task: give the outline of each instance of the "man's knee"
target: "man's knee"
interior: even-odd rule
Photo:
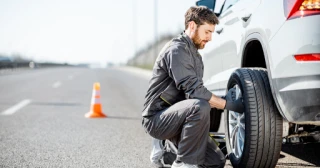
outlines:
[[[203,99],[197,99],[196,104],[195,102],[195,106],[198,110],[198,112],[201,118],[209,118],[211,108],[209,102]]]

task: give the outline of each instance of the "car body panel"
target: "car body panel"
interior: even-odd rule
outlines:
[[[205,67],[204,70],[204,76],[205,86],[215,94],[219,96],[225,94],[228,80],[233,71],[243,66],[243,57],[245,48],[250,41],[259,41],[262,47],[268,71],[269,79],[274,100],[282,116],[290,122],[294,122],[316,124],[320,121],[320,98],[319,94],[320,84],[320,62],[297,62],[294,58],[294,54],[320,53],[320,15],[316,15],[287,20],[284,11],[283,1],[275,0],[239,0],[230,8],[222,12],[219,18],[220,24],[216,26],[216,30],[213,35],[212,41],[207,44],[202,53]],[[250,15],[249,20],[245,21],[241,17]],[[221,33],[216,32],[222,29]]]

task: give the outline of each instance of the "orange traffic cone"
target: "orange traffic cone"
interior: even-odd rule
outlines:
[[[100,100],[100,83],[94,83],[92,96],[91,103],[91,108],[90,113],[89,111],[86,115],[85,113],[85,117],[90,118],[101,118],[108,117],[104,114],[103,114],[102,110],[102,106]]]

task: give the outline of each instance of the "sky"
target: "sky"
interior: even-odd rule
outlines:
[[[42,62],[47,61],[76,64],[81,63],[107,63],[111,62],[116,64],[125,63],[128,59],[133,57],[134,52],[152,43],[156,37],[166,34],[177,34],[184,30],[184,14],[189,7],[195,5],[196,0],[100,0],[0,0],[0,54],[9,55],[19,54],[33,60]],[[155,18],[157,18],[157,25],[155,29]]]

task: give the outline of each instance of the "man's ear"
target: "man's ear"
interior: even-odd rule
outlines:
[[[194,21],[190,21],[189,24],[189,25],[191,32],[194,32],[195,31],[197,26],[195,22]]]

